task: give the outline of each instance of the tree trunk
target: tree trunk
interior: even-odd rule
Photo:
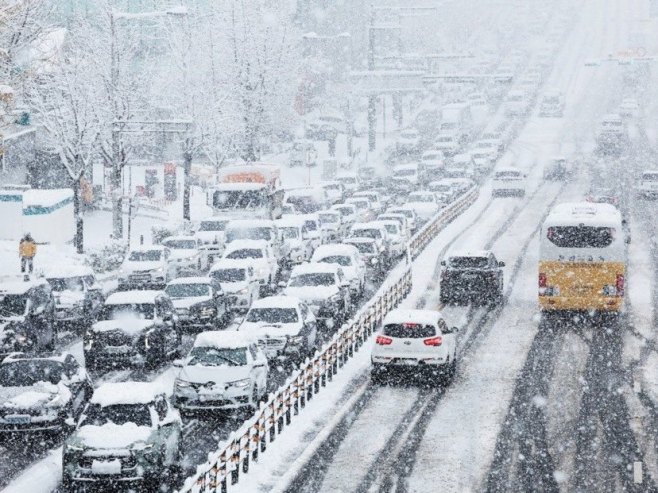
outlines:
[[[83,221],[81,207],[81,179],[79,178],[72,181],[73,190],[73,200],[75,224],[76,232],[75,230],[74,243],[78,254],[84,253]]]
[[[121,177],[121,170],[117,164],[113,164],[113,167],[111,175],[111,187],[112,209],[113,235],[114,239],[121,239],[123,236],[123,225],[122,202],[123,195]]]
[[[191,151],[188,150],[184,152],[184,173],[183,196],[183,219],[189,222],[191,218],[190,209],[190,179],[192,160],[193,156]]]

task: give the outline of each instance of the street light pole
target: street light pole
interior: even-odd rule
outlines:
[[[368,97],[368,137],[369,151],[374,151],[376,147],[376,115],[377,109],[376,105],[377,101],[377,96],[371,93]],[[375,31],[374,27],[375,13],[374,5],[371,4],[370,9],[370,16],[368,34],[368,71],[375,71]]]

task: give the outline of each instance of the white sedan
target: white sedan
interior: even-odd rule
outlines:
[[[367,269],[364,261],[356,246],[348,244],[327,244],[319,247],[314,253],[311,262],[336,264],[342,268],[344,276],[350,283],[350,288],[352,295],[352,299],[358,299],[362,295],[365,286]]]
[[[432,218],[440,209],[440,205],[437,200],[435,194],[431,192],[418,191],[410,193],[407,199],[405,205],[414,210],[417,215],[422,221],[426,221]]]
[[[395,309],[385,317],[381,331],[376,337],[371,356],[371,377],[374,383],[382,381],[396,370],[418,370],[426,372],[431,383],[438,384],[451,379],[455,374],[457,362],[456,336],[457,328],[449,328],[440,312],[428,310]]]
[[[273,288],[278,275],[279,269],[278,262],[272,251],[270,244],[264,240],[237,240],[229,243],[226,248],[223,255],[223,259],[234,260],[242,260],[249,259],[254,269],[255,276],[259,281],[262,289]]]

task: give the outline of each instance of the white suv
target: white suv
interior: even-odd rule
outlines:
[[[457,352],[456,347],[456,328],[449,328],[440,312],[428,310],[415,310],[397,309],[390,312],[384,319],[381,332],[377,335],[371,356],[372,365],[371,376],[373,382],[378,383],[395,370],[408,369],[428,371],[431,383],[437,384],[444,380],[450,380],[456,371]]]

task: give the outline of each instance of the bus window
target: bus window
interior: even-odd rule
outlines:
[[[557,227],[549,227],[547,231],[547,237],[552,243],[561,248],[604,248],[610,246],[614,239],[615,229],[607,227],[579,226],[559,226]]]

